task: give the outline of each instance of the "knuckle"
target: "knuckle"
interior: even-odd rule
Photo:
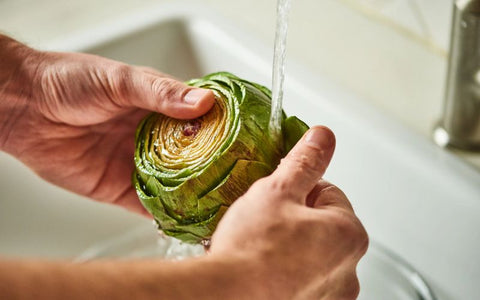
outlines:
[[[355,237],[355,231],[354,224],[349,216],[342,215],[342,216],[336,218],[335,222],[331,223],[334,227],[336,232],[341,236],[349,237],[348,238],[350,241],[352,237]]]
[[[266,179],[266,181],[264,185],[264,193],[268,192],[277,195],[281,196],[283,198],[291,198],[295,197],[295,190],[292,182],[291,179],[287,178],[279,177],[271,177]]]
[[[336,186],[332,184],[330,184],[325,187],[321,188],[322,189],[318,192],[317,197],[322,199],[323,206],[324,205],[328,205],[333,204],[344,207],[351,211],[353,211],[354,210],[352,205],[348,199],[348,198],[342,190]]]
[[[107,84],[111,85],[113,90],[115,91],[115,98],[120,99],[124,97],[128,97],[131,90],[132,68],[128,65],[119,63],[114,66],[111,73],[115,77],[111,79]]]
[[[363,226],[363,225],[360,224],[359,232],[358,236],[358,240],[357,242],[359,255],[362,256],[367,252],[369,244],[369,237],[367,232]]]
[[[366,251],[368,247],[369,241],[368,235],[365,229],[357,217],[350,213],[345,212],[345,213],[340,214],[332,224],[339,235],[345,237],[345,240],[349,245],[353,252],[363,255]]]
[[[329,199],[331,198],[334,199],[347,199],[346,195],[345,195],[341,189],[334,185],[330,184],[328,186],[324,187],[319,191],[319,195],[317,196]]]
[[[346,283],[346,287],[344,290],[345,292],[342,298],[343,299],[348,300],[352,300],[357,299],[358,296],[360,292],[360,284],[358,279],[356,275],[354,274]]]
[[[332,194],[345,196],[342,190],[336,186],[332,184],[330,184],[321,190],[322,193],[327,193]]]
[[[281,192],[284,192],[289,190],[289,186],[288,183],[281,179],[277,178],[269,178],[271,179],[266,182],[266,188],[269,190]]]
[[[311,159],[313,158],[306,155],[302,154],[300,155],[295,155],[291,156],[289,161],[292,164],[298,169],[302,170],[306,169],[308,170],[315,169],[316,165],[315,163],[315,159]]]
[[[286,168],[290,170],[291,176],[295,176],[302,173],[315,174],[321,171],[319,167],[323,165],[322,155],[318,154],[316,150],[315,155],[298,154],[294,153],[286,158],[282,162]]]
[[[168,78],[155,77],[152,83],[152,90],[154,95],[158,95],[161,99],[171,99],[180,98],[184,90],[184,88],[175,80]]]

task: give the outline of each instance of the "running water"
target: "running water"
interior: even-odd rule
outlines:
[[[278,0],[277,5],[277,12],[276,29],[274,49],[274,56],[272,76],[272,103],[269,127],[269,131],[278,142],[281,136],[283,86],[285,75],[285,64],[286,42],[288,27],[288,14],[290,10],[290,0]]]

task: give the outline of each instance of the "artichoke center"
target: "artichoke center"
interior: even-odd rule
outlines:
[[[193,120],[183,120],[175,119],[162,115],[159,116],[154,127],[153,136],[153,142],[151,147],[161,165],[168,169],[176,170],[198,166],[207,161],[214,155],[225,142],[228,137],[230,124],[229,119],[229,112],[223,99],[217,99],[213,107],[208,113],[201,117]]]
[[[201,122],[198,120],[194,120],[193,122],[189,122],[183,126],[183,135],[186,136],[191,137],[189,136],[195,137],[198,133],[201,127]]]

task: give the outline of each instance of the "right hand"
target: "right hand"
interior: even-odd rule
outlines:
[[[210,250],[211,256],[235,256],[249,266],[250,280],[255,281],[254,287],[259,290],[250,290],[262,299],[355,299],[359,292],[359,285],[355,267],[368,248],[368,237],[364,228],[355,214],[351,205],[343,192],[335,186],[321,179],[332,157],[335,146],[335,138],[332,132],[324,127],[314,127],[307,132],[282,162],[273,174],[256,182],[247,193],[235,202],[222,219],[213,237]]]

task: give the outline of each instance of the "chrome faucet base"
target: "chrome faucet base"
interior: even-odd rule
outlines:
[[[454,4],[450,46],[444,103],[443,115],[440,124],[434,131],[434,139],[436,143],[443,147],[447,146],[474,151],[480,150],[480,0],[456,0]]]
[[[480,143],[474,143],[466,142],[462,139],[458,140],[454,139],[443,126],[442,122],[438,122],[438,123],[434,128],[432,133],[433,141],[439,146],[443,148],[456,149],[467,151],[477,152],[480,151]]]

